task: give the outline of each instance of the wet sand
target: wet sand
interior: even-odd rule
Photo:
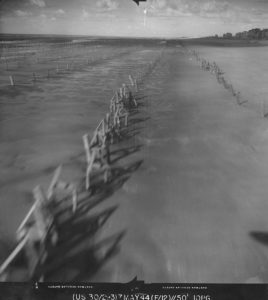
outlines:
[[[253,111],[237,105],[235,99],[208,73],[201,70],[196,62],[179,49],[167,48],[153,73],[146,77],[137,96],[140,103],[139,112],[131,117],[131,135],[116,146],[113,151],[127,149],[113,165],[130,170],[121,185],[91,209],[90,214],[95,215],[113,207],[113,212],[93,240],[100,241],[124,232],[114,252],[90,275],[81,273],[80,280],[123,282],[131,281],[135,276],[147,282],[230,282],[268,282],[268,222],[267,218],[268,142],[267,136],[268,122]],[[42,86],[45,96],[38,104],[28,101],[37,112],[39,126],[34,128],[30,122],[23,125],[28,135],[18,142],[14,131],[14,148],[9,160],[13,163],[12,156],[17,157],[16,144],[25,145],[24,158],[20,155],[17,160],[22,169],[10,172],[8,164],[2,171],[1,201],[6,210],[1,212],[1,220],[11,236],[30,204],[26,200],[32,187],[41,181],[46,185],[56,165],[65,161],[67,165],[71,157],[79,154],[83,151],[80,139],[85,130],[92,130],[107,110],[112,88],[126,80],[127,72],[136,65],[134,52],[129,63],[127,58],[96,67],[93,72],[84,71],[76,74],[69,85],[63,79],[55,86],[48,83]],[[73,271],[64,266],[56,278],[61,281],[71,277]],[[81,176],[80,164],[70,164],[68,171],[74,177]],[[22,207],[11,220],[8,215],[16,205]],[[95,261],[86,260],[81,263],[93,269]],[[119,67],[124,71],[119,77],[113,69]],[[27,149],[33,135],[35,148]],[[5,131],[2,135],[9,139],[13,134]],[[150,50],[143,62],[152,58]],[[57,101],[63,94],[70,95],[61,101]],[[109,89],[101,89],[109,80]],[[31,92],[32,99],[41,94]],[[19,124],[5,128],[19,128]],[[94,79],[95,85],[87,86]],[[9,151],[8,147],[4,150],[5,156]],[[25,158],[28,164],[22,164]]]
[[[128,281],[136,277],[147,282],[198,282],[225,283],[268,282],[268,251],[267,247],[268,225],[266,214],[268,208],[267,191],[268,162],[267,157],[267,122],[254,112],[237,105],[234,98],[221,86],[217,84],[212,75],[199,69],[194,61],[182,53],[167,53],[162,62],[144,85],[144,100],[146,104],[144,108],[145,120],[141,124],[143,128],[135,142],[142,145],[142,150],[133,157],[137,160],[143,159],[143,163],[136,173],[125,183],[122,189],[109,199],[109,204],[120,205],[115,215],[106,227],[105,234],[125,227],[127,232],[121,243],[121,251],[101,269],[93,279],[95,281]]]

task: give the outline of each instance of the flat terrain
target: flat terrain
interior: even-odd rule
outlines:
[[[86,256],[78,253],[73,261],[63,265],[55,274],[51,274],[51,279],[66,280],[118,281],[127,282],[136,277],[147,282],[228,282],[232,283],[259,282],[268,282],[268,221],[266,216],[268,209],[268,158],[267,120],[263,119],[254,111],[238,105],[229,92],[219,85],[213,75],[200,69],[195,61],[180,48],[167,48],[153,72],[144,79],[137,96],[140,105],[138,111],[131,116],[128,138],[123,140],[113,148],[114,166],[125,170],[126,175],[117,186],[110,186],[108,195],[90,210],[91,216],[113,208],[109,217],[90,242],[84,235],[84,243],[99,243],[99,253],[105,250],[102,242],[119,234],[116,246],[101,264],[96,264],[96,257],[89,250]],[[80,178],[82,174],[81,164],[73,159],[83,153],[81,135],[88,131],[92,133],[99,120],[105,115],[113,90],[126,80],[130,71],[134,75],[157,55],[159,49],[136,49],[123,57],[109,60],[93,67],[89,67],[53,81],[47,81],[30,90],[21,90],[12,98],[8,89],[1,104],[5,109],[6,114],[13,114],[11,119],[6,118],[1,128],[1,150],[3,163],[0,193],[2,207],[0,215],[3,231],[12,240],[16,228],[30,205],[29,196],[32,187],[41,182],[46,186],[56,166],[63,162],[68,177]],[[86,271],[74,276],[82,264]],[[6,101],[12,99],[12,105]]]
[[[268,208],[267,197],[267,122],[252,111],[237,105],[234,98],[221,86],[217,84],[214,76],[199,69],[195,62],[178,50],[176,53],[168,52],[159,66],[144,85],[144,113],[149,118],[142,122],[143,129],[136,139],[136,143],[141,143],[142,149],[136,158],[145,160],[138,171],[126,182],[121,190],[109,199],[109,204],[114,203],[120,205],[115,217],[110,219],[107,231],[126,227],[127,233],[122,242],[121,252],[105,266],[94,279],[108,281],[127,281],[137,276],[148,282],[162,281],[173,282],[267,282],[268,278],[267,267],[268,259],[267,239],[268,222],[265,214]]]

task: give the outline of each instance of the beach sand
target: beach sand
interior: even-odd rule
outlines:
[[[114,204],[119,205],[116,216],[112,218],[106,228],[105,233],[125,228],[127,233],[122,240],[120,252],[101,269],[92,280],[99,281],[126,282],[136,277],[147,282],[197,282],[226,283],[267,282],[268,278],[267,266],[268,250],[266,246],[268,225],[266,213],[268,207],[267,198],[267,177],[268,173],[267,146],[267,122],[254,112],[237,105],[235,99],[217,82],[213,75],[198,68],[196,62],[179,50],[175,53],[167,51],[161,63],[144,85],[144,119],[141,131],[135,142],[142,145],[141,151],[134,156],[136,160],[142,159],[143,163],[137,171],[109,201],[109,205]]]
[[[234,98],[218,83],[213,75],[200,69],[194,59],[185,54],[182,48],[166,48],[163,56],[153,72],[141,83],[137,98],[140,104],[138,112],[131,117],[130,126],[131,134],[111,150],[122,152],[122,157],[115,155],[114,165],[126,171],[118,187],[112,187],[104,201],[100,201],[89,211],[92,216],[112,208],[111,214],[94,237],[96,243],[109,239],[116,242],[114,248],[100,266],[96,264],[90,253],[84,256],[78,252],[75,259],[50,276],[52,280],[84,280],[108,282],[127,282],[136,277],[147,282],[168,282],[239,283],[268,281],[268,222],[266,215],[268,208],[267,194],[268,190],[268,142],[267,135],[268,123],[255,112],[237,104]],[[34,165],[28,178],[2,170],[2,175],[5,179],[0,191],[6,211],[1,211],[1,217],[6,223],[11,236],[30,203],[25,202],[31,188],[40,181],[46,186],[57,163],[67,162],[67,172],[78,179],[82,172],[79,164],[68,164],[72,156],[83,152],[80,140],[87,127],[92,130],[107,110],[112,88],[102,90],[100,80],[104,83],[106,78],[111,78],[113,65],[107,69],[101,66],[95,70],[96,82],[94,99],[90,96],[91,106],[87,105],[88,94],[86,76],[82,74],[79,82],[83,81],[84,91],[75,90],[75,81],[65,89],[70,101],[57,101],[56,87],[43,86],[47,100],[43,105],[47,111],[37,109],[40,122],[34,133],[36,150],[29,160]],[[17,205],[22,205],[20,197],[24,197],[24,209],[16,213],[10,222],[7,215]],[[124,78],[115,76],[108,87],[118,86]],[[76,98],[76,104],[72,106],[71,95]],[[11,185],[16,185],[15,195]],[[85,270],[78,271],[82,264]],[[54,132],[54,137],[46,132]],[[62,139],[57,139],[62,132]],[[96,103],[94,112],[92,104]],[[28,130],[33,130],[29,124]],[[98,250],[103,248],[101,243]]]

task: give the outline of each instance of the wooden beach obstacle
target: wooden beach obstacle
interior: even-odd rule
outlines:
[[[10,84],[11,86],[15,86],[15,82],[13,76],[11,75],[9,76]]]
[[[74,183],[68,183],[60,179],[60,178],[62,171],[62,166],[60,165],[55,171],[47,192],[47,198],[50,203],[57,202],[55,203],[60,204],[59,202],[68,198],[70,198],[71,201],[72,211],[74,213],[76,212],[78,195],[77,194],[77,189]]]
[[[22,251],[26,260],[26,265],[25,267],[27,271],[28,279],[34,278],[37,267],[44,264],[48,255],[48,248],[51,246],[55,246],[58,240],[58,235],[55,224],[53,215],[50,210],[48,204],[48,200],[45,196],[40,186],[37,186],[33,191],[33,197],[35,201],[16,231],[16,237],[18,244],[12,252],[0,267],[0,276],[8,277],[8,269],[11,264],[18,256]]]
[[[9,270],[10,266],[12,263],[23,250],[27,242],[28,238],[28,236],[25,236],[19,243],[7,258],[2,264],[0,267],[0,281],[9,281]]]
[[[131,86],[135,86],[135,83],[131,75],[129,75],[129,78]]]
[[[37,186],[33,189],[32,194],[34,202],[19,226],[16,232],[16,237],[17,245],[0,267],[0,278],[7,282],[10,273],[14,268],[17,258],[21,255],[25,257],[25,266],[23,266],[27,274],[27,279],[41,280],[43,277],[42,268],[47,261],[50,251],[56,246],[59,239],[58,212],[56,209],[62,205],[66,204],[66,201],[71,201],[72,213],[76,212],[78,204],[77,202],[78,196],[77,188],[75,184],[66,182],[61,179],[62,175],[62,167],[61,165],[56,168],[46,193],[42,190],[41,186]],[[110,157],[110,146],[114,141],[115,136],[120,137],[120,132],[122,128],[128,126],[129,111],[133,108],[138,106],[137,102],[131,90],[128,85],[123,83],[121,87],[115,92],[110,102],[110,110],[100,122],[94,131],[91,141],[88,134],[83,135],[83,141],[86,157],[85,191],[93,187],[92,181],[93,176],[101,174],[104,182],[107,183],[111,174],[112,169]],[[137,80],[130,76],[130,84],[137,89]]]
[[[106,183],[110,172],[110,152],[109,148],[110,128],[110,122],[109,124],[110,119],[108,113],[105,118],[99,124],[95,130],[91,141],[89,141],[88,133],[83,136],[83,142],[86,155],[87,168],[86,169],[86,189],[88,190],[90,187],[90,182],[91,174],[95,171],[100,172],[104,172],[103,178]]]
[[[216,76],[217,81],[218,83],[223,85],[225,89],[226,89],[232,93],[233,97],[235,97],[238,105],[241,105],[247,102],[247,100],[241,101],[240,100],[241,96],[240,92],[235,90],[234,86],[229,82],[226,79],[223,74],[225,73],[221,70],[221,69],[216,63],[216,62],[211,63],[205,59],[201,58],[198,53],[194,50],[185,50],[187,51],[189,55],[193,55],[197,60],[199,62],[200,66],[203,70],[208,71]]]
[[[87,167],[86,166],[85,187],[88,191],[91,187],[91,178],[93,174],[94,171],[103,172],[103,179],[105,183],[108,181],[108,178],[110,170],[110,165],[108,161],[109,154],[109,150],[105,149],[107,145],[99,145],[99,141],[97,141],[98,144],[95,143],[95,141],[89,143],[88,134],[83,135],[84,150],[85,148]]]
[[[128,125],[128,118],[129,114],[128,110],[132,105],[136,107],[137,103],[129,88],[123,83],[119,90],[115,92],[110,101],[110,112],[106,114],[105,118],[99,123],[94,132],[91,140],[89,140],[89,135],[85,134],[82,138],[86,156],[86,164],[87,162],[85,181],[85,187],[87,191],[92,187],[91,180],[93,173],[98,172],[98,173],[102,172],[104,182],[106,183],[111,172],[109,143],[114,143],[115,136],[121,138],[120,131],[122,125],[126,126]],[[133,85],[135,85],[135,82],[130,75]],[[122,124],[122,118],[125,122]]]

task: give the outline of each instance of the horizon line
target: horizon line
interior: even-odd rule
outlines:
[[[111,35],[97,35],[77,34],[68,34],[48,33],[14,33],[0,32],[0,35],[17,35],[45,36],[63,36],[70,37],[84,37],[103,38],[116,38],[135,39],[157,39],[161,40],[166,39],[164,40],[179,39],[188,39],[201,38],[205,38],[209,36],[191,37],[184,37],[186,36],[178,37],[168,37],[144,36],[137,36]]]

